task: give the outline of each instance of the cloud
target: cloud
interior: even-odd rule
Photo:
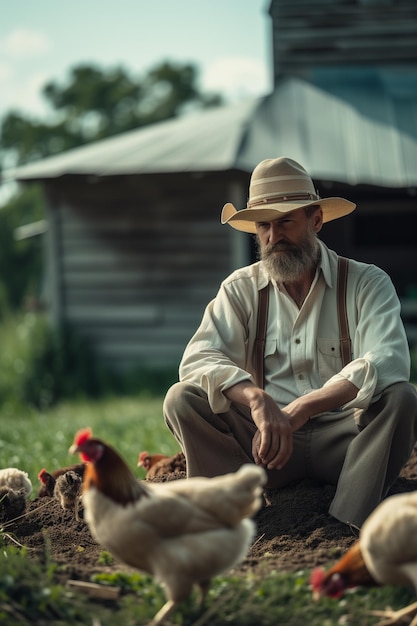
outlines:
[[[11,72],[2,72],[2,65],[0,61],[0,90],[3,94],[2,101],[2,107],[0,111],[0,122],[3,115],[13,110],[29,113],[32,115],[42,117],[48,112],[49,108],[42,94],[42,89],[45,85],[50,77],[46,72],[37,71],[29,73],[23,77],[18,78]]]
[[[252,59],[240,57],[229,57],[225,58],[220,58],[202,70],[201,85],[203,91],[215,92],[219,92],[225,95],[229,100],[236,101],[252,96],[265,95],[271,90],[269,73],[267,69],[266,64]]]
[[[15,57],[30,57],[34,55],[42,55],[48,53],[51,47],[49,40],[43,33],[24,28],[19,28],[9,33],[4,39],[2,43],[2,48],[6,54]]]

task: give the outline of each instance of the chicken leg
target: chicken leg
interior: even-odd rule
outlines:
[[[407,618],[414,617],[408,626],[417,626],[417,601],[401,609],[394,611],[392,609],[388,609],[384,611],[380,610],[370,611],[368,614],[385,618],[373,626],[393,626],[401,623]]]
[[[179,603],[173,600],[168,600],[161,608],[156,614],[152,620],[149,624],[149,626],[160,626],[164,621],[171,613],[177,605]]]

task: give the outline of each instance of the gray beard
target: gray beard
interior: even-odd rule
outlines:
[[[279,283],[293,282],[299,279],[304,273],[312,268],[317,266],[320,255],[320,250],[317,238],[315,234],[308,234],[300,246],[295,246],[291,244],[283,244],[283,243],[268,245],[262,248],[258,240],[258,249],[262,263],[268,272],[272,279]],[[274,254],[274,250],[281,250],[280,254]]]

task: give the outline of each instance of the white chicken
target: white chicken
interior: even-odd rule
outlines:
[[[6,487],[17,493],[23,493],[28,498],[32,491],[32,483],[27,473],[26,472],[14,467],[0,468],[0,487]]]
[[[194,584],[200,588],[203,600],[209,588],[212,577],[231,568],[245,557],[255,533],[255,522],[249,518],[261,507],[263,486],[266,481],[266,473],[262,468],[253,464],[245,465],[235,473],[213,478],[193,478],[162,483],[139,481],[116,451],[101,440],[93,437],[89,428],[78,432],[70,449],[71,453],[79,453],[83,461],[87,462],[83,483],[83,501],[85,518],[95,539],[118,559],[152,575],[164,586],[167,601],[154,618],[152,625],[161,624],[177,605],[188,597]]]
[[[317,599],[323,596],[338,598],[349,588],[360,586],[396,585],[413,587],[417,592],[417,492],[393,495],[382,502],[370,515],[363,525],[358,539],[340,560],[325,573],[320,567],[312,572],[311,581],[314,597]],[[417,602],[397,611],[374,611],[373,614],[385,617],[381,625],[395,624],[417,613]],[[413,617],[412,626],[417,626],[417,617]]]

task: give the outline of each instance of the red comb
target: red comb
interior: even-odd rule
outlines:
[[[311,572],[310,579],[310,583],[314,591],[320,589],[325,576],[325,571],[322,567],[317,567]]]
[[[74,443],[78,446],[85,442],[87,440],[91,438],[92,434],[92,430],[90,427],[86,427],[88,428],[81,429],[77,432],[74,439]]]
[[[139,461],[143,461],[148,455],[149,457],[149,453],[146,451],[142,451],[139,455]]]
[[[39,472],[38,475],[38,479],[42,481],[42,479],[47,473],[47,472],[46,468],[42,468]]]

